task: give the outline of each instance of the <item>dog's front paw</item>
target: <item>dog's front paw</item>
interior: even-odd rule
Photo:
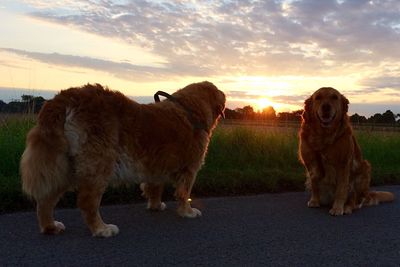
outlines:
[[[45,227],[41,230],[41,233],[46,234],[52,235],[56,235],[64,232],[65,231],[65,227],[63,223],[62,222],[54,221],[53,224]]]
[[[320,207],[320,204],[318,200],[314,199],[310,199],[307,204],[308,207],[311,208],[316,208]]]
[[[196,218],[202,216],[202,215],[201,211],[195,208],[190,208],[183,211],[178,211],[178,214],[183,217],[186,218]]]
[[[98,237],[109,237],[117,235],[119,232],[119,230],[117,226],[112,224],[105,224],[104,227],[101,228],[97,230],[93,233],[93,236]]]
[[[153,211],[162,211],[166,209],[166,204],[163,202],[161,202],[157,204],[153,204],[149,202],[148,201],[147,208],[148,210]]]
[[[329,212],[331,214],[329,215],[336,216],[340,216],[344,214],[344,208],[342,207],[332,207]]]
[[[346,205],[344,209],[344,214],[348,215],[351,214],[352,214],[353,206],[349,205]]]

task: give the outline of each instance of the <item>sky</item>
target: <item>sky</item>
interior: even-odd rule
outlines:
[[[60,90],[90,83],[100,83],[114,90],[118,90],[140,102],[149,102],[155,91],[162,90],[171,93],[191,83],[207,80],[212,82],[227,95],[227,107],[234,108],[252,105],[256,111],[271,105],[279,112],[303,109],[304,100],[320,87],[330,86],[336,88],[350,100],[350,112],[368,116],[390,110],[400,114],[400,1],[396,0],[274,0],[259,1],[255,0],[217,1],[178,0],[174,1],[120,0],[0,0],[0,100],[9,101],[27,93],[50,98]]]

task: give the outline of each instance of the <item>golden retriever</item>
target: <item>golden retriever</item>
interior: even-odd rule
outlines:
[[[212,132],[225,109],[225,94],[210,82],[202,82],[188,85],[165,100],[154,104],[138,104],[116,91],[112,91],[97,84],[63,90],[51,100],[46,102],[39,114],[37,126],[30,131],[27,137],[27,145],[22,157],[20,167],[24,192],[36,200],[38,222],[42,233],[57,234],[65,230],[64,224],[53,219],[53,210],[60,197],[68,190],[77,190],[77,204],[81,211],[85,221],[94,236],[105,237],[116,235],[119,231],[117,226],[104,223],[98,211],[103,193],[110,182],[140,182],[144,194],[148,199],[148,209],[163,210],[166,206],[161,200],[164,183],[170,180],[176,184],[175,196],[178,202],[177,212],[180,216],[192,218],[200,216],[202,212],[190,206],[190,194],[196,176],[203,163]]]
[[[371,205],[394,200],[394,195],[389,192],[373,192],[369,191],[371,167],[368,161],[363,159],[360,147],[355,138],[347,114],[349,101],[334,88],[324,87],[314,92],[305,102],[305,106],[302,118],[301,128],[299,134],[299,157],[306,169],[308,178],[306,184],[311,191],[311,197],[308,203],[308,207],[318,207],[322,205],[332,205],[329,214],[335,215],[351,214],[354,209],[359,208],[363,205]]]

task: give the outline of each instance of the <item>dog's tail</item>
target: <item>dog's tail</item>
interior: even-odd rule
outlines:
[[[359,207],[373,205],[377,205],[382,202],[390,202],[394,201],[395,197],[393,193],[384,191],[370,191],[371,171],[371,164],[366,160],[362,160],[360,166],[361,172],[357,178],[358,183],[356,183],[356,187],[358,192],[363,192],[360,197],[361,197]],[[357,146],[356,154],[357,153],[360,158],[361,156],[361,151],[357,143],[355,143]],[[356,142],[355,139],[354,138],[354,142]]]
[[[64,126],[66,115],[65,105],[53,100],[45,103],[38,117],[38,124],[29,132],[26,142],[26,148],[22,156],[20,166],[20,170],[22,182],[22,188],[25,193],[37,200],[44,199],[49,196],[58,192],[66,187],[69,172],[68,149],[68,143],[64,134]]]
[[[393,193],[384,191],[369,191],[365,202],[364,205],[377,205],[382,202],[390,202],[394,201],[395,197]]]

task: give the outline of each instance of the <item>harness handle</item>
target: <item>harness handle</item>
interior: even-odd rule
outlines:
[[[160,102],[160,97],[158,96],[163,96],[167,98],[168,99],[174,99],[174,97],[167,93],[162,91],[158,91],[154,94],[154,98],[155,102]]]
[[[193,111],[181,103],[173,96],[163,91],[157,91],[154,95],[154,99],[156,103],[161,101],[159,96],[161,96],[165,97],[169,100],[179,105],[183,108],[187,115],[188,119],[191,123],[193,127],[193,129],[197,129],[206,131],[208,133],[209,131],[207,125],[201,122],[202,121],[197,121],[193,116]]]

